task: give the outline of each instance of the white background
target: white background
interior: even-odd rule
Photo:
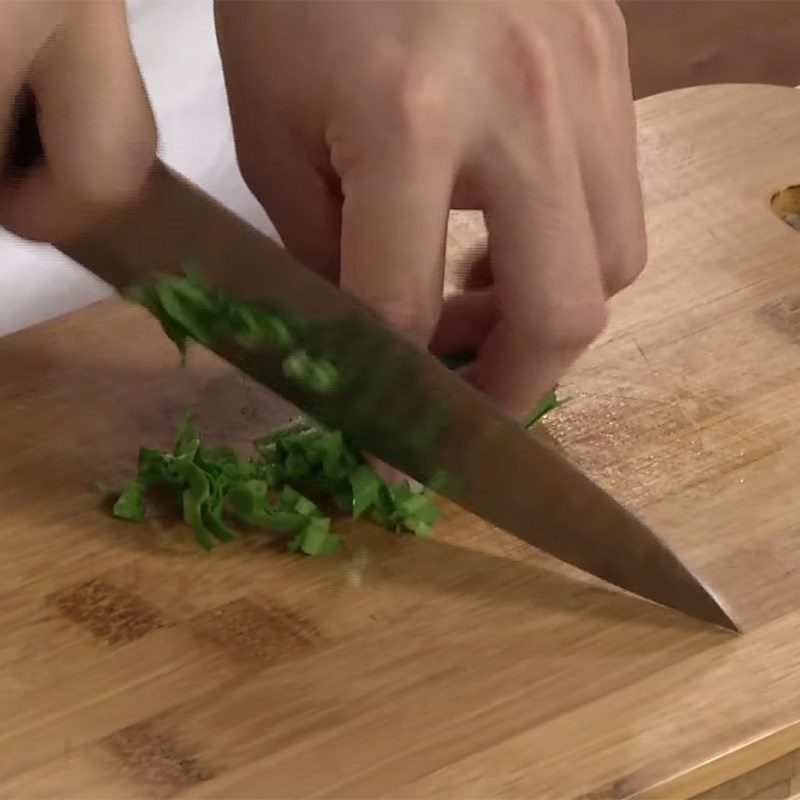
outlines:
[[[275,231],[241,180],[236,166],[223,80],[214,32],[212,0],[129,0],[128,7],[133,41],[159,127],[161,157],[238,213],[271,234]],[[0,335],[78,307],[109,294],[110,289],[50,247],[22,241],[0,229]]]

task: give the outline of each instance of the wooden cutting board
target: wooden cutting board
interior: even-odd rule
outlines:
[[[254,537],[206,555],[179,524],[162,519],[140,527],[111,520],[93,482],[119,483],[131,474],[139,444],[168,444],[186,406],[194,405],[210,440],[244,445],[286,414],[266,394],[199,352],[181,372],[171,347],[144,313],[113,300],[0,341],[0,793],[1,797],[442,798],[689,797],[737,779],[711,796],[788,796],[800,739],[800,234],[772,213],[773,193],[800,181],[800,92],[766,87],[715,87],[661,96],[640,102],[641,143],[652,257],[644,278],[615,302],[612,327],[564,382],[572,402],[551,417],[547,428],[584,468],[660,530],[728,599],[747,629],[737,638],[608,590],[452,508],[433,539],[420,540],[350,523],[345,553],[327,560],[290,556]],[[345,579],[353,550],[363,544],[371,557],[360,589]],[[453,225],[454,257],[480,237],[473,220],[464,217]]]

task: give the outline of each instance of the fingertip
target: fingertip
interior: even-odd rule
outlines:
[[[430,349],[435,355],[444,356],[466,351],[478,351],[491,330],[501,318],[496,295],[492,290],[482,290],[449,297],[444,302],[441,315],[430,343]]]
[[[462,371],[463,378],[485,395],[507,413],[517,419],[523,419],[545,393],[549,392],[578,354],[578,350],[567,351],[538,348],[534,342],[519,335],[505,322],[501,322],[489,334],[475,361]]]

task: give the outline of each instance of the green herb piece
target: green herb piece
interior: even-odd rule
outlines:
[[[287,349],[293,345],[294,338],[286,322],[276,315],[262,309],[249,305],[238,303],[228,302],[229,326],[236,339],[246,346],[256,345],[262,343],[267,343],[279,349]]]
[[[184,326],[170,316],[163,307],[156,291],[151,287],[133,287],[127,291],[125,295],[128,299],[141,305],[153,314],[159,322],[165,334],[176,345],[181,357],[181,364],[185,363],[189,336]]]
[[[366,465],[362,463],[347,477],[352,489],[352,513],[354,518],[361,517],[366,511],[377,503],[382,483],[380,479],[374,471]]]
[[[338,371],[334,365],[328,361],[323,359],[319,359],[312,362],[308,376],[308,386],[315,392],[322,395],[329,394],[336,389],[338,382]]]
[[[527,429],[543,419],[549,413],[567,402],[570,398],[559,399],[556,394],[556,391],[552,391],[543,396],[531,412],[523,419],[523,426]]]
[[[227,500],[232,514],[244,523],[255,525],[264,524],[265,511],[268,500],[268,485],[266,481],[254,479],[236,483],[228,493]]]
[[[176,456],[184,455],[190,451],[196,452],[200,436],[194,423],[193,416],[188,410],[184,415],[184,418],[177,432],[173,453]]]
[[[194,340],[212,348],[226,340],[234,340],[246,347],[267,345],[285,354],[282,362],[284,375],[317,394],[329,394],[337,388],[339,377],[337,368],[325,358],[315,358],[304,349],[296,346],[297,331],[293,331],[289,317],[256,304],[234,298],[222,289],[204,284],[195,268],[184,276],[174,275],[163,276],[151,286],[135,288],[128,292],[128,298],[146,307],[158,320],[167,335],[176,345],[185,359],[188,340]]]
[[[282,363],[282,368],[285,375],[292,380],[310,389],[319,394],[328,394],[336,387],[338,372],[332,363],[324,360],[315,360],[305,351],[298,348],[285,357]]]
[[[146,516],[146,509],[144,501],[144,495],[146,487],[138,480],[129,484],[123,491],[115,503],[112,511],[113,515],[121,519],[136,522],[142,522]]]
[[[292,552],[299,550],[309,555],[317,555],[330,554],[336,551],[340,544],[340,537],[330,532],[331,519],[323,517],[310,517],[301,531],[296,534],[289,543],[288,548]]]
[[[190,337],[205,344],[209,343],[216,309],[211,297],[198,283],[190,278],[175,277],[167,281],[161,281],[155,285],[154,290],[161,308],[172,321],[183,328]]]
[[[414,494],[404,499],[398,506],[398,524],[420,536],[426,535],[439,518],[441,511],[431,498],[422,494]]]

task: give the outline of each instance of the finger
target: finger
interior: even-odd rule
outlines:
[[[484,166],[487,202],[485,209],[495,288],[503,317],[487,338],[474,366],[467,373],[470,380],[513,415],[524,415],[558,380],[567,367],[601,330],[605,319],[603,288],[577,158],[566,116],[557,94],[553,94],[530,135],[530,145],[498,147]]]
[[[439,318],[442,301],[447,220],[452,189],[453,170],[448,163],[427,163],[428,159],[422,158],[415,163],[393,158],[374,158],[362,162],[341,176],[343,193],[341,254],[341,285],[377,312],[392,326],[420,345],[427,345]]]
[[[284,246],[301,262],[333,281],[337,281],[339,276],[341,210],[341,197],[328,179],[315,165],[309,154],[282,126],[275,129],[246,122],[246,117],[238,113],[236,104],[231,102],[238,161],[245,181],[264,209],[279,235]]]
[[[486,338],[500,319],[500,312],[495,291],[484,289],[450,297],[445,300],[439,322],[430,343],[430,350],[437,356],[456,355],[479,352]]]
[[[647,250],[642,195],[636,155],[636,124],[627,55],[625,25],[620,11],[615,3],[588,3],[579,7],[576,16],[578,31],[594,80],[588,86],[584,74],[577,71],[578,64],[567,65],[571,72],[569,79],[576,90],[569,95],[577,100],[572,110],[576,126],[583,184],[598,251],[606,296],[610,297],[629,285],[641,272],[645,264]]]
[[[68,238],[112,207],[129,199],[139,188],[154,160],[156,139],[153,119],[128,37],[124,5],[116,2],[80,4],[74,17],[49,39],[32,65],[29,80],[38,105],[38,122],[47,163],[34,169],[21,185],[5,192],[0,200],[0,218],[3,224],[25,237],[55,241]]]
[[[284,246],[299,260],[333,281],[338,280],[341,214],[341,196],[336,175],[330,166],[324,135],[315,117],[322,111],[319,103],[308,103],[317,115],[303,114],[305,94],[286,90],[287,80],[277,81],[263,74],[263,61],[252,56],[265,46],[272,51],[281,46],[269,21],[269,15],[242,15],[236,2],[217,2],[214,7],[217,35],[233,128],[237,159],[243,178],[268,215]]]
[[[310,153],[306,143],[299,141],[270,111],[270,98],[264,96],[264,88],[257,75],[252,75],[251,61],[237,58],[237,53],[225,37],[220,36],[220,46],[226,68],[225,75],[238,164],[245,182],[263,208],[279,235],[283,245],[299,260],[333,281],[338,280],[341,214],[341,198],[329,178],[317,164],[321,159]],[[258,109],[257,122],[253,120],[254,109]]]
[[[443,291],[445,250],[449,207],[454,170],[445,162],[429,163],[427,157],[414,164],[398,159],[378,157],[361,161],[350,169],[341,170],[343,190],[340,285],[374,310],[394,328],[422,347],[427,345],[440,315]],[[371,456],[366,459],[384,480],[391,484],[407,479],[415,488],[420,486],[395,468]]]

